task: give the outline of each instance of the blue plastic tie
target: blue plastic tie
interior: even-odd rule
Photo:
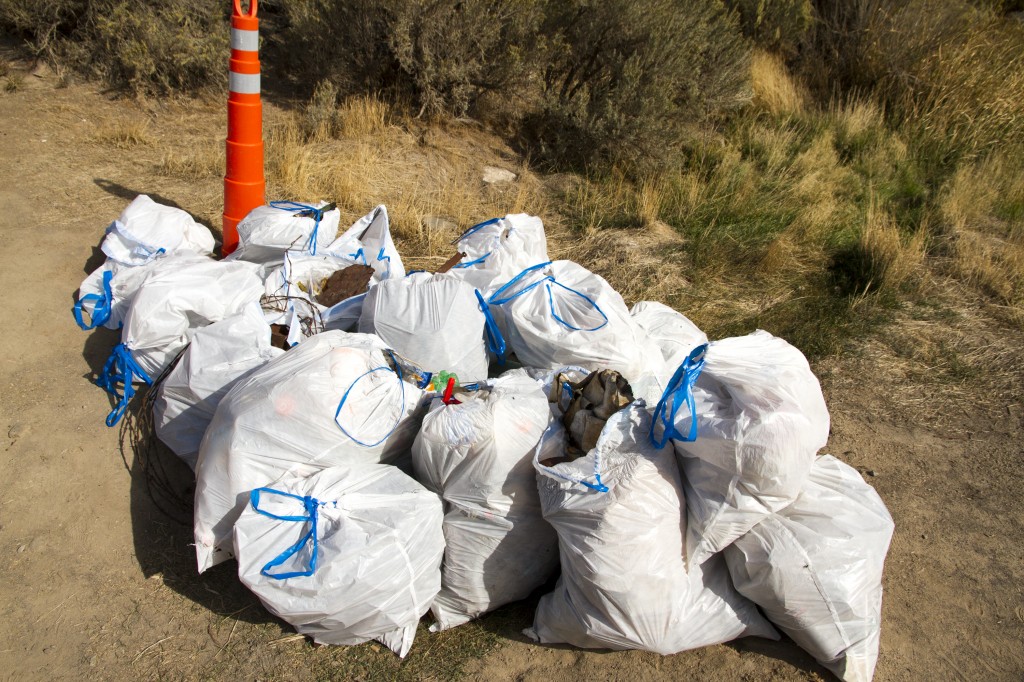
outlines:
[[[123,416],[129,403],[135,394],[134,381],[138,379],[151,386],[153,381],[134,359],[130,351],[124,343],[120,343],[112,350],[95,383],[118,399],[116,405],[106,418],[105,422],[108,427],[114,427]],[[117,390],[117,383],[122,383],[123,393],[119,394]]]
[[[542,284],[546,285],[550,312],[554,319],[568,329],[575,331],[596,331],[607,325],[609,320],[607,316],[596,302],[584,293],[560,283],[553,276],[548,275],[510,294],[503,296],[510,289],[520,281],[534,272],[551,264],[550,261],[527,268],[497,290],[489,299],[489,303],[493,305],[502,305],[509,302]],[[551,288],[552,284],[562,288],[581,298],[591,305],[603,319],[602,323],[596,327],[588,328],[578,327],[564,320],[555,310],[554,296]]]
[[[262,575],[277,580],[299,577],[307,577],[313,575],[317,567],[318,551],[318,509],[326,504],[311,496],[300,496],[269,488],[263,487],[251,490],[250,499],[253,509],[260,514],[276,520],[292,522],[310,523],[309,530],[295,543],[263,566],[260,571]],[[305,511],[305,515],[279,515],[268,512],[259,507],[260,495],[266,493],[290,498],[300,501]],[[313,543],[307,570],[279,573],[272,573],[271,569],[280,566],[304,549],[309,543]]]
[[[484,262],[492,253],[494,252],[490,251],[485,254],[473,260],[465,262],[461,262],[453,266],[453,269],[465,269]]]
[[[471,235],[487,226],[495,224],[501,220],[501,218],[496,217],[477,224],[469,228],[453,241],[452,244],[456,244]]]
[[[391,358],[395,366],[395,371],[387,366],[376,367],[365,372],[354,380],[342,396],[335,414],[335,421],[344,434],[356,443],[365,447],[373,447],[385,441],[397,428],[405,411],[405,390],[401,367],[391,351],[386,351]],[[361,379],[377,371],[388,371],[396,375],[401,389],[401,407],[395,423],[389,432],[376,442],[368,443],[361,441],[347,431],[338,420],[341,411],[351,391]]]
[[[506,361],[506,343],[500,330],[490,311],[488,304],[479,290],[474,290],[481,310],[485,317],[485,329],[487,345],[490,352],[496,356],[500,365],[504,365]]]
[[[105,270],[102,277],[102,294],[91,293],[84,295],[74,304],[73,315],[79,327],[84,330],[90,330],[106,323],[111,318],[113,297],[110,284],[113,276],[113,271]],[[89,301],[95,301],[90,318],[90,324],[85,324],[83,317],[83,305]]]
[[[659,401],[655,409],[649,436],[652,445],[660,449],[671,439],[690,442],[697,439],[697,420],[695,402],[692,389],[705,364],[705,354],[709,344],[704,343],[694,348],[675,372]],[[675,427],[676,414],[684,403],[688,406],[690,413],[690,428],[687,435],[680,434]],[[663,429],[662,438],[657,440],[654,429],[659,422]]]
[[[311,212],[314,220],[314,228],[310,236],[305,249],[312,255],[316,255],[317,251],[317,240],[320,223],[324,215],[323,210],[316,207],[296,202],[288,201],[273,201],[269,203],[271,207],[294,213],[307,212]]]
[[[391,271],[391,257],[385,255],[385,247],[382,246],[379,251],[376,258],[378,262],[385,261],[387,265],[387,269],[385,275],[380,279],[385,279],[390,277]]]

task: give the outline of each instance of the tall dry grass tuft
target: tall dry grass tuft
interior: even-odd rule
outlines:
[[[803,88],[790,74],[780,56],[756,50],[751,59],[751,82],[753,93],[753,105],[777,116],[790,116],[803,114],[806,108],[807,95]]]
[[[895,220],[873,202],[868,211],[864,228],[860,240],[860,247],[865,257],[865,264],[871,277],[863,292],[876,291],[895,293],[918,282],[923,271],[925,261],[927,228],[924,224],[908,236],[902,235]]]
[[[115,147],[119,149],[131,149],[138,146],[151,144],[154,140],[150,128],[150,121],[145,118],[123,118],[115,121],[106,121],[93,135],[93,140],[98,143]]]

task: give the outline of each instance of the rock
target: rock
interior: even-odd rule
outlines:
[[[28,429],[20,422],[16,422],[10,426],[8,432],[8,437],[14,442],[27,432]]]
[[[483,170],[483,182],[489,184],[505,184],[515,181],[517,177],[515,173],[504,169],[490,166],[485,166]]]
[[[445,231],[458,233],[459,229],[458,225],[452,220],[442,216],[429,215],[423,217],[421,222],[423,227],[429,230],[442,232]]]

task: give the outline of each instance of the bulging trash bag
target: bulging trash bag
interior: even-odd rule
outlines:
[[[648,338],[653,340],[659,348],[669,375],[679,367],[694,348],[709,341],[706,334],[701,330],[683,314],[659,302],[651,301],[641,301],[634,305],[630,311],[631,317]]]
[[[618,371],[632,383],[647,371],[646,344],[632,320],[621,296],[601,277],[570,261],[556,261],[529,267],[494,292],[488,300],[499,322],[507,331],[505,342],[525,367],[552,368],[564,365],[577,365],[591,370],[606,369]]]
[[[542,516],[532,460],[534,450],[551,417],[548,402],[540,385],[522,370],[514,370],[481,385],[479,390],[457,393],[459,403],[445,404],[440,396],[434,399],[413,446],[413,465],[417,480],[443,497],[445,509],[444,530],[446,546],[442,572],[442,588],[431,608],[437,622],[436,631],[457,626],[500,606],[525,597],[551,577],[558,567],[557,536]]]
[[[690,565],[701,563],[755,526],[760,520],[792,503],[802,488],[818,450],[827,443],[830,421],[820,386],[802,353],[785,341],[761,330],[747,336],[724,339],[710,344],[703,359],[703,370],[693,387],[689,409],[678,399],[666,405],[667,413],[659,413],[668,427],[662,438],[671,437],[684,474],[689,514],[689,533],[687,548]]]
[[[725,555],[735,587],[762,608],[769,619],[823,665],[847,682],[868,682],[872,678],[878,654],[881,621],[882,571],[895,524],[879,496],[854,469],[830,456],[817,458],[801,493],[793,504],[765,518],[726,549]]]
[[[189,253],[210,255],[216,244],[208,228],[198,223],[185,210],[159,204],[146,195],[139,195],[126,207],[118,219],[111,224],[100,248],[109,259],[123,265],[140,265],[166,254]]]
[[[415,273],[407,277],[387,279],[371,287],[363,303],[359,326],[361,333],[374,332],[399,355],[423,370],[433,373],[444,371],[456,374],[460,383],[466,384],[486,379],[488,375],[488,360],[485,336],[489,313],[483,300],[471,286],[449,274]]]
[[[248,304],[259,299],[263,289],[254,264],[239,262],[225,262],[194,255],[181,255],[161,259],[150,267],[125,316],[121,343],[115,347],[100,374],[98,384],[117,398],[117,404],[106,420],[110,427],[118,422],[134,392],[133,383],[151,384],[170,364],[189,342],[196,330],[238,313]],[[118,395],[117,384],[123,385],[123,393]]]
[[[365,216],[357,221],[327,248],[330,253],[373,267],[377,280],[400,279],[406,275],[404,265],[391,236],[388,212],[384,205],[380,205]]]
[[[240,580],[258,596],[267,609],[321,644],[354,645],[376,638],[403,658],[411,648],[418,623],[440,588],[440,564],[444,548],[441,504],[437,496],[394,467],[377,464],[352,467],[331,467],[305,478],[289,476],[245,496],[246,505],[234,528],[234,544]]]
[[[331,466],[349,467],[368,462],[402,463],[409,466],[409,451],[423,414],[419,408],[422,391],[404,380],[387,347],[376,336],[329,331],[314,336],[266,364],[238,383],[222,400],[202,442],[198,459],[194,527],[199,572],[231,557],[231,528],[243,509],[247,491],[271,484],[286,476],[306,476]]]
[[[511,214],[501,218],[495,218],[475,225],[462,234],[455,243],[456,249],[465,256],[452,268],[451,272],[485,294],[489,294],[499,285],[508,281],[528,267],[549,261],[543,224],[541,218],[525,214]]]
[[[271,332],[259,304],[255,301],[246,305],[241,312],[196,331],[179,361],[161,384],[154,406],[155,429],[158,437],[194,470],[201,441],[220,401],[236,382],[284,351],[271,346]]]
[[[687,570],[684,559],[685,503],[680,475],[671,449],[656,450],[648,441],[651,419],[643,401],[638,401],[610,416],[595,448],[579,459],[547,466],[542,463],[564,440],[564,428],[556,421],[544,435],[534,457],[544,518],[557,529],[562,572],[554,591],[541,598],[528,636],[541,643],[564,643],[586,648],[639,649],[668,654],[752,635],[778,637],[752,604],[732,589],[724,566],[716,559]]]
[[[275,201],[267,205],[256,207],[237,224],[239,244],[229,258],[261,263],[278,261],[286,251],[292,250],[315,255],[325,249],[336,239],[340,222],[340,211],[331,204],[320,202],[314,205],[288,201]]]
[[[105,263],[87,276],[80,286],[73,313],[77,323],[84,330],[90,330],[99,326],[104,326],[110,329],[117,329],[121,327],[132,299],[146,277],[152,264],[159,261],[154,260],[142,265],[134,266],[122,265],[108,258]]]

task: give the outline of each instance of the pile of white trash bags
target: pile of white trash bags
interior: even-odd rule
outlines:
[[[140,384],[154,386],[153,416],[157,436],[195,471],[194,546],[200,572],[234,557],[241,581],[274,613],[321,644],[351,644],[377,639],[403,657],[409,652],[420,619],[430,610],[435,631],[453,628],[546,587],[527,635],[537,642],[603,649],[636,649],[668,654],[749,636],[779,638],[778,628],[843,680],[871,680],[878,655],[883,566],[894,524],[877,493],[850,466],[819,452],[829,440],[829,416],[818,381],[798,349],[765,332],[712,341],[685,316],[655,301],[629,307],[606,280],[573,261],[549,261],[542,221],[521,213],[474,225],[455,241],[459,262],[445,273],[406,272],[381,205],[343,231],[334,205],[276,202],[256,209],[238,225],[239,247],[231,256],[216,261],[211,232],[182,211],[139,196],[111,226],[101,247],[108,260],[83,281],[73,315],[83,330],[102,325],[122,332],[97,382],[114,396],[108,425],[117,424]],[[590,437],[585,448],[572,435],[585,398]]]

